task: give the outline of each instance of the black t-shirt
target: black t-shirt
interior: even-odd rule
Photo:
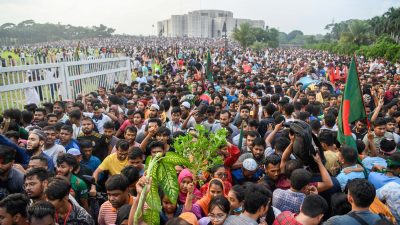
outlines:
[[[91,141],[94,147],[93,149],[93,153],[92,154],[97,157],[102,161],[104,160],[104,159],[108,154],[108,144],[105,136],[95,132],[92,132],[92,134],[87,136],[78,136],[77,138],[78,142],[82,140],[87,140]]]

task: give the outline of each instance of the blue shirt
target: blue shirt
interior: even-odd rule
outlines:
[[[398,177],[391,177],[387,176],[384,174],[376,172],[371,172],[369,175],[368,180],[374,185],[376,189],[378,189],[382,187],[386,184],[390,182],[394,182],[400,184],[400,178]]]
[[[56,144],[58,144],[63,145],[65,148],[66,152],[67,151],[72,148],[76,148],[76,149],[80,150],[80,148],[76,140],[75,139],[71,139],[71,140],[68,144],[64,146],[63,144],[60,143],[62,142],[58,139],[57,141],[56,139]]]
[[[367,157],[362,160],[362,163],[367,170],[368,168],[368,172],[370,171],[375,164],[382,166],[386,168],[387,166],[386,160],[380,157]]]
[[[347,167],[342,169],[340,173],[336,177],[340,184],[342,191],[343,191],[348,181],[357,178],[365,178],[365,176],[363,172],[353,172],[346,174],[342,171],[347,168],[357,168],[357,165],[355,165],[353,166]]]
[[[97,157],[92,155],[89,160],[82,160],[81,163],[86,166],[93,172],[96,170],[101,163],[100,159]]]
[[[234,185],[238,184],[242,184],[245,182],[256,182],[260,179],[262,175],[262,172],[259,168],[257,171],[251,178],[248,178],[244,177],[243,173],[241,168],[239,169],[234,170],[230,173],[232,173],[233,183]]]

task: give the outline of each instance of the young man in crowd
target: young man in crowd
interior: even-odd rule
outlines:
[[[66,151],[64,147],[62,145],[56,144],[57,134],[56,128],[53,126],[47,126],[42,129],[46,135],[47,138],[45,143],[43,146],[43,152],[52,158],[55,166],[56,162],[58,155],[66,153]]]
[[[72,203],[69,199],[69,194],[71,187],[71,185],[66,178],[62,177],[56,177],[49,183],[47,188],[45,192],[47,200],[55,207],[55,219],[58,224],[67,224],[76,225],[83,224],[94,225],[95,223],[93,219],[85,209],[78,205]]]
[[[56,211],[54,206],[49,202],[45,201],[39,201],[35,203],[28,207],[27,211],[29,216],[29,220],[30,225],[44,225],[42,224],[51,225],[56,225],[55,216]]]
[[[366,180],[361,178],[355,178],[357,179],[350,180],[347,186],[348,191],[347,198],[348,201],[351,205],[351,212],[344,215],[334,216],[328,219],[324,224],[325,225],[353,224],[377,224],[375,223],[383,218],[380,215],[374,214],[368,209],[374,200],[376,195],[376,191],[373,185]]]
[[[76,176],[73,172],[77,168],[78,164],[77,160],[76,159],[73,155],[67,153],[67,154],[60,155],[57,159],[57,176],[59,176],[65,178],[71,185],[72,190],[71,190],[73,195],[78,202],[80,203],[83,208],[88,209],[89,209],[88,202],[88,187],[86,183],[80,178]]]
[[[24,194],[20,193],[14,193],[16,194],[11,194],[7,196],[7,197],[0,201],[0,224],[3,225],[30,225],[27,221],[28,216],[27,213],[26,209],[29,203],[29,200]]]
[[[318,195],[308,195],[304,200],[301,206],[300,213],[298,214],[294,214],[289,211],[287,211],[280,213],[272,225],[288,225],[286,224],[295,225],[319,225],[324,217],[328,212],[328,205],[325,199]]]
[[[128,180],[125,176],[120,174],[116,174],[108,178],[108,179],[105,185],[107,192],[108,200],[102,204],[100,208],[98,220],[98,224],[101,225],[116,224],[117,212],[120,207],[126,204],[133,204],[134,197],[129,194],[129,184]]]
[[[26,194],[30,199],[33,203],[34,203],[41,200],[46,200],[45,197],[44,192],[48,184],[49,175],[47,170],[39,167],[40,168],[33,168],[27,171],[25,175],[24,187],[25,189]]]
[[[54,171],[54,167],[55,168],[53,159],[50,156],[43,152],[43,146],[47,143],[47,139],[46,132],[45,134],[42,130],[34,129],[30,134],[28,138],[27,145],[27,153],[30,157],[39,155],[44,157],[47,159],[48,163],[48,168],[50,171]]]

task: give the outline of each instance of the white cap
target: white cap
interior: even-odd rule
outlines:
[[[189,102],[185,101],[181,104],[181,105],[188,109],[192,108],[191,107]]]
[[[249,171],[255,171],[258,167],[257,163],[254,159],[250,158],[246,159],[243,162],[243,168]]]

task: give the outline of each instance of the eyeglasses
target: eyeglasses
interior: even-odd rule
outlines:
[[[209,220],[221,221],[225,219],[227,215],[225,214],[221,214],[213,215],[215,214],[210,214],[207,216],[211,219]]]

